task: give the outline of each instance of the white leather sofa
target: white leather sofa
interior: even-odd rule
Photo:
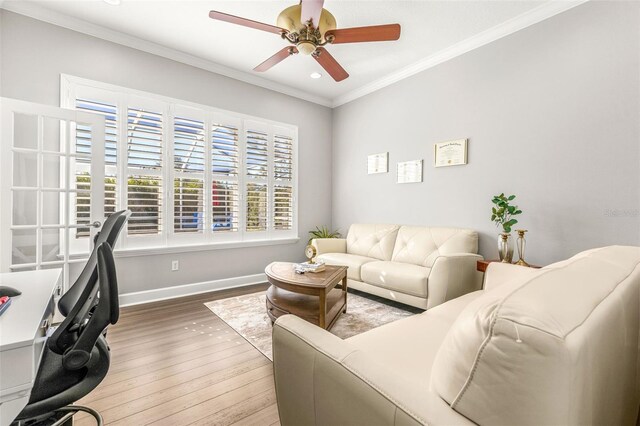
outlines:
[[[352,224],[345,239],[315,239],[311,241],[317,250],[317,259],[323,261],[327,264],[348,266],[347,276],[349,287],[420,308],[429,309],[451,299],[479,289],[481,285],[482,274],[476,271],[476,261],[483,258],[478,255],[478,236],[476,232],[468,229],[425,227],[377,224]]]
[[[471,425],[635,425],[640,399],[639,363],[640,247],[614,247],[591,250],[539,270],[497,263],[489,265],[483,290],[470,293],[414,316],[388,324],[345,340],[292,315],[279,317],[273,331],[274,371],[279,412],[282,425]]]

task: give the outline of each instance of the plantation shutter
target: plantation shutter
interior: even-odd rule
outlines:
[[[204,181],[205,159],[205,129],[203,121],[175,116],[174,121],[174,201],[174,233],[193,233],[203,232],[204,226]]]
[[[162,113],[141,108],[128,107],[127,116],[127,157],[128,173],[127,192],[128,208],[132,211],[132,215],[128,222],[128,235],[156,235],[162,232],[163,185],[162,180],[163,154],[163,122]]]
[[[246,131],[246,159],[245,163],[246,171],[246,224],[245,228],[247,232],[263,232],[268,230],[268,184],[269,154],[268,133],[250,129]]]
[[[297,235],[297,129],[292,126],[155,95],[65,76],[61,87],[64,105],[104,117],[106,127],[104,216],[121,209],[129,209],[133,212],[127,224],[127,231],[120,239],[120,249],[146,248],[290,238]],[[65,164],[76,176],[66,184],[72,186],[71,206],[62,213],[83,227],[75,229],[76,238],[88,238],[91,220],[95,215],[90,212],[92,180],[90,162],[92,152],[91,129],[79,124],[67,128],[73,136],[71,151]]]
[[[239,148],[238,144],[239,138],[239,131],[237,126],[227,124],[213,123],[211,134],[211,148],[212,196],[211,200],[212,218],[212,229],[213,233],[232,232],[237,232],[239,228]]]
[[[117,106],[111,103],[93,99],[75,98],[75,109],[101,115],[105,120],[105,189],[104,212],[106,217],[115,212],[116,207],[117,141]],[[89,157],[77,157],[75,164],[75,186],[77,190],[74,209],[75,223],[80,224],[88,224],[90,220],[90,201],[91,179],[89,171]],[[76,125],[75,153],[90,156],[91,154],[91,131],[87,126]],[[77,228],[76,233],[76,238],[89,237],[89,228]]]
[[[274,137],[274,177],[275,182],[273,193],[273,221],[275,230],[293,230],[293,218],[294,214],[293,199],[293,139],[287,136],[283,136],[276,134]]]

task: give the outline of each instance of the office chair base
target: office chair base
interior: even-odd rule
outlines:
[[[72,425],[71,420],[73,416],[79,412],[84,412],[92,416],[95,420],[97,426],[103,426],[103,420],[101,415],[95,410],[89,407],[76,405],[68,405],[52,412],[35,418],[21,420],[12,424],[11,426],[61,426]]]

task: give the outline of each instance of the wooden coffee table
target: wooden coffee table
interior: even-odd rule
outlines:
[[[274,262],[265,267],[265,273],[271,286],[267,289],[266,298],[267,312],[273,323],[280,315],[293,314],[327,330],[332,327],[340,315],[347,310],[347,267],[327,265],[324,271],[316,273],[295,274],[294,263],[286,262]],[[335,287],[341,283],[341,290]]]

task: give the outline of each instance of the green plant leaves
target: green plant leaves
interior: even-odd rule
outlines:
[[[500,195],[493,196],[492,203],[495,205],[492,210],[491,220],[498,226],[502,226],[504,232],[510,233],[512,226],[519,222],[511,217],[522,214],[522,211],[516,206],[509,203],[517,197],[514,195],[505,196],[502,192]]]
[[[310,236],[308,244],[312,239],[317,238],[339,238],[342,236],[338,230],[334,231],[330,231],[325,225],[321,227],[317,226],[315,230],[309,231]]]

